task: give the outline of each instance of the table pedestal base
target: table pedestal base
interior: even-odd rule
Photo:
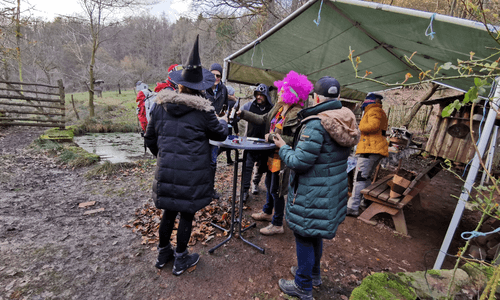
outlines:
[[[213,226],[225,232],[229,232],[229,236],[223,241],[208,251],[211,255],[215,250],[229,241],[237,232],[238,236],[237,237],[258,250],[263,254],[265,253],[265,249],[258,246],[243,238],[242,233],[249,229],[256,227],[256,222],[247,227],[242,230],[241,226],[243,207],[243,188],[240,189],[240,193],[239,218],[237,219],[235,218],[236,196],[237,186],[238,168],[239,162],[243,162],[242,167],[241,185],[243,184],[244,178],[244,171],[246,166],[246,162],[247,154],[245,150],[243,153],[243,159],[244,160],[240,161],[238,152],[236,149],[235,154],[235,161],[233,175],[233,190],[231,218],[231,224],[230,229],[226,229],[219,226],[217,224],[211,223]]]

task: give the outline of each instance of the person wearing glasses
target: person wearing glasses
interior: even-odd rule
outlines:
[[[249,151],[246,162],[246,169],[244,170],[243,195],[243,201],[247,201],[249,197],[249,190],[251,186],[253,195],[258,194],[258,186],[263,175],[267,170],[267,155],[261,151]],[[258,84],[254,91],[254,100],[246,103],[241,109],[259,115],[265,115],[272,109],[273,104],[269,95],[270,88],[264,84]],[[266,128],[265,124],[260,124],[248,123],[247,128],[246,136],[264,139],[266,132]],[[252,173],[256,164],[256,169],[252,178]]]
[[[227,111],[229,103],[228,100],[228,91],[225,85],[221,82],[222,74],[223,69],[221,65],[217,63],[213,63],[210,68],[210,72],[215,76],[215,81],[214,85],[210,88],[206,89],[205,94],[206,98],[211,102],[213,107],[215,108],[215,112],[218,117],[223,117]],[[215,183],[215,177],[217,166],[217,157],[219,153],[219,146],[212,146],[211,150],[212,162],[211,160],[212,173]],[[213,194],[213,199],[219,199],[220,197],[214,187]]]
[[[301,111],[304,104],[313,88],[312,84],[305,75],[299,74],[292,70],[287,74],[283,80],[275,81],[274,84],[277,88],[278,92],[278,101],[268,113],[263,115],[258,115],[249,111],[243,110],[238,111],[240,118],[252,123],[259,125],[265,125],[265,138],[268,142],[273,143],[275,134],[280,134],[287,144],[291,146],[295,132],[300,123],[297,117],[298,112]],[[260,233],[264,235],[284,234],[283,222],[285,205],[284,197],[287,192],[288,184],[289,170],[281,160],[278,153],[279,149],[275,149],[268,158],[265,183],[267,188],[266,203],[260,212],[250,215],[254,220],[271,222],[268,226],[260,229]]]
[[[228,92],[227,87],[223,84],[221,80],[222,76],[222,66],[217,63],[213,63],[210,68],[210,72],[215,76],[216,80],[213,86],[206,90],[206,96],[212,103],[215,109],[216,114],[220,117],[224,116],[227,110],[228,106]]]

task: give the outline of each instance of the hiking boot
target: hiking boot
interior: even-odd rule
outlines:
[[[262,211],[261,212],[252,214],[251,216],[254,220],[261,221],[267,221],[271,222],[272,220],[272,216],[271,214],[267,214]]]
[[[348,208],[347,209],[347,214],[346,214],[347,216],[358,217],[359,215],[359,211],[357,210],[352,209]]]
[[[320,275],[312,275],[312,285],[316,287],[318,287],[322,284],[322,280]],[[292,266],[291,268],[291,272],[293,276],[295,276],[298,269],[298,266]]]
[[[284,230],[283,226],[276,226],[271,223],[266,227],[260,229],[260,233],[264,235],[270,235],[279,234],[283,234],[284,232]]]
[[[290,280],[280,279],[279,282],[279,286],[282,291],[287,295],[297,297],[302,300],[313,300],[312,291],[306,291],[302,289],[296,285],[294,280]]]
[[[360,202],[359,208],[360,207],[361,209],[365,209],[367,208],[367,204],[365,200],[366,199],[362,199]]]
[[[158,256],[156,262],[155,267],[159,269],[163,268],[165,264],[174,259],[174,250],[172,249],[170,244],[162,248],[158,248]]]
[[[179,253],[175,252],[175,260],[172,273],[177,276],[180,275],[186,270],[194,266],[198,263],[200,256],[196,253],[194,253],[190,255],[188,254],[188,250],[186,249],[183,253]]]
[[[254,184],[252,184],[251,188],[251,192],[253,195],[257,195],[259,193],[258,186]]]
[[[247,202],[247,201],[249,197],[249,196],[248,192],[244,192],[243,194],[243,198],[242,198],[244,203]]]

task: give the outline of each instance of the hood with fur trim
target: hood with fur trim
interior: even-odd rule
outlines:
[[[177,115],[182,115],[190,111],[195,110],[209,112],[215,110],[211,102],[201,96],[182,93],[178,93],[169,89],[165,89],[159,92],[155,100],[156,103],[165,107],[166,107],[168,112]]]
[[[331,138],[335,140],[340,145],[344,147],[352,147],[358,144],[360,137],[360,131],[358,127],[354,113],[349,109],[344,107],[338,108],[340,109],[325,110],[318,113],[318,114],[306,117],[301,121],[303,122],[309,119],[318,118],[321,120],[321,124],[329,134]]]

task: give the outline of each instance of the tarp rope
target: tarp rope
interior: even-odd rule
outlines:
[[[436,15],[436,13],[433,13],[431,17],[430,23],[425,32],[425,36],[430,36],[431,41],[434,37],[435,33],[433,30],[433,24],[434,18]]]
[[[475,231],[467,232],[463,232],[461,235],[462,238],[466,240],[468,240],[472,239],[476,237],[483,236],[487,236],[487,235],[500,232],[500,227],[490,232],[488,232],[484,233]]]
[[[323,0],[322,0],[320,6],[318,13],[318,17],[317,20],[313,20],[313,22],[317,25],[315,26],[319,26],[320,25],[321,17],[320,15],[321,13],[323,2]]]
[[[261,41],[256,41],[258,42],[255,42],[253,49],[252,55],[251,58],[251,65],[253,68],[253,59],[255,52],[256,44],[257,46],[260,42]],[[264,62],[262,62],[263,58],[263,51],[262,53],[262,57],[261,64]]]

